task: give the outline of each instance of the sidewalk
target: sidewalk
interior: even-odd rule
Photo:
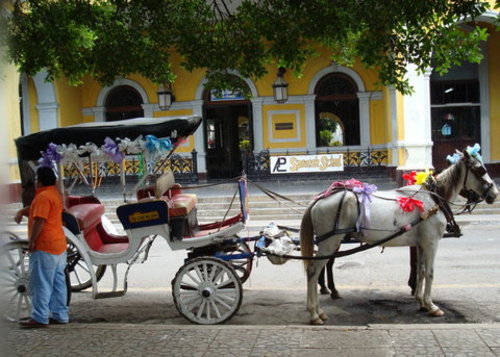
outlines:
[[[45,329],[31,330],[22,330],[16,326],[8,328],[7,333],[8,350],[2,355],[9,356],[26,356],[31,355],[48,356],[190,356],[206,357],[211,356],[249,356],[318,357],[409,356],[500,356],[500,324],[414,325],[374,325],[363,327],[261,326],[237,326],[233,325],[205,326],[194,325],[178,327],[158,325],[102,324],[70,324],[66,326],[51,326]]]

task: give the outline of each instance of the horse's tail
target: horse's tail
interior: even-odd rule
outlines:
[[[306,210],[302,218],[300,232],[300,239],[301,255],[304,257],[312,257],[313,253],[314,244],[313,239],[314,235],[312,222],[311,215],[311,209],[314,205],[312,203]],[[311,261],[306,259],[307,260],[303,260],[304,267],[306,270]]]

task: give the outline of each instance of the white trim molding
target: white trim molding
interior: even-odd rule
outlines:
[[[59,105],[56,98],[55,88],[52,82],[46,82],[47,70],[43,70],[34,75],[33,80],[38,100],[36,107],[39,113],[39,131],[56,128],[58,127],[58,115]]]

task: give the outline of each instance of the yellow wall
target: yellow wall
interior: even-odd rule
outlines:
[[[370,127],[371,131],[370,136],[370,140],[372,145],[386,144],[390,140],[390,136],[387,136],[386,105],[384,100],[372,100],[370,103]],[[385,94],[383,98],[386,98]]]
[[[0,159],[2,163],[2,172],[0,175],[0,182],[18,181],[20,177],[18,170],[17,164],[11,161],[17,157],[16,149],[13,140],[21,135],[21,129],[19,103],[19,76],[15,67],[9,64],[1,63],[2,67],[0,75],[0,96],[0,112],[2,123],[1,130],[2,132],[0,136],[2,145],[1,154],[2,159]]]
[[[81,87],[69,86],[65,80],[60,80],[54,83],[56,92],[56,97],[60,107],[59,114],[59,126],[64,127],[81,123],[83,119],[81,99]]]
[[[263,105],[263,120],[262,125],[263,131],[262,135],[264,148],[298,148],[305,147],[306,145],[305,110],[303,105],[297,104],[278,104],[274,105]],[[293,130],[275,130],[275,124],[287,122],[293,123]],[[272,139],[281,141],[279,142],[272,142]],[[254,133],[254,135],[259,135],[259,133]]]
[[[487,52],[489,57],[488,59],[489,85],[490,89],[489,93],[490,111],[490,135],[491,151],[490,150],[491,160],[496,161],[500,160],[500,143],[498,140],[498,135],[500,132],[500,65],[499,67],[500,59],[500,32],[496,31],[491,33],[488,42],[488,48]]]

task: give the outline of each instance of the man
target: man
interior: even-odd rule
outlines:
[[[36,193],[31,205],[19,210],[15,217],[15,222],[20,223],[23,216],[28,216],[28,232],[30,257],[29,262],[29,285],[32,307],[30,317],[20,322],[21,327],[30,328],[46,327],[50,323],[64,324],[68,323],[67,290],[64,270],[66,265],[66,239],[62,227],[62,219],[63,203],[61,195],[55,184],[57,179],[53,169],[49,167],[39,167],[36,172]]]

